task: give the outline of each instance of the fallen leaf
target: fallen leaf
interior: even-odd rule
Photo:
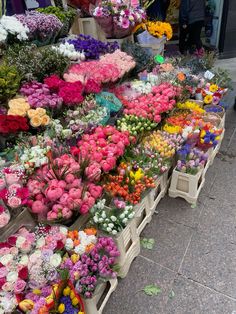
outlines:
[[[142,246],[142,247],[147,249],[152,250],[155,243],[155,240],[153,238],[147,239],[149,238],[142,238],[140,241],[140,242]]]
[[[147,285],[147,287],[146,285],[142,291],[144,291],[145,294],[149,296],[155,296],[161,293],[162,291],[160,287],[156,285]]]
[[[169,293],[169,298],[172,299],[174,298],[175,294],[173,290]]]

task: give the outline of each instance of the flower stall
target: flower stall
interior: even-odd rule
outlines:
[[[212,55],[192,56],[190,60],[177,58],[165,58],[160,55],[154,56],[136,42],[120,45],[116,42],[104,42],[82,33],[58,41],[67,31],[75,12],[49,7],[43,9],[0,19],[0,41],[3,53],[0,69],[0,278],[0,313],[61,313],[102,314],[108,300],[118,284],[118,277],[126,277],[133,261],[140,252],[140,235],[157,211],[160,200],[167,194],[171,197],[181,197],[191,204],[195,204],[204,186],[206,172],[213,162],[223,140],[225,129],[225,113],[224,96],[227,92],[227,79],[219,76],[221,72],[210,67]],[[164,36],[168,39],[173,35],[169,25],[158,22],[146,22],[143,10],[124,2],[118,4],[104,3],[92,7],[92,14],[102,27],[109,25],[106,36],[119,38],[129,35],[140,22],[147,33],[155,39]],[[79,1],[87,10],[91,3]]]

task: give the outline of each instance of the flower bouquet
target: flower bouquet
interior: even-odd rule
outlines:
[[[0,302],[0,308],[5,313],[13,313],[20,302],[20,309],[24,311],[34,310],[30,313],[38,313],[37,308],[33,309],[34,305],[39,299],[49,296],[52,290],[52,285],[61,280],[58,272],[62,259],[60,252],[64,247],[67,233],[67,228],[57,227],[38,227],[32,232],[22,227],[17,233],[12,235],[3,243],[1,243],[0,254],[0,271],[1,275],[0,282],[0,291],[1,295]],[[21,300],[25,300],[21,307]]]
[[[4,203],[7,208],[13,213],[11,214],[16,214],[19,209],[23,206],[27,204],[28,200],[29,193],[27,188],[23,186],[24,172],[24,168],[21,166],[17,165],[13,165],[8,167],[4,167],[0,172],[0,198]]]
[[[107,53],[112,53],[117,49],[119,49],[119,46],[117,42],[109,43],[110,42],[104,43],[89,36],[88,36],[81,34],[76,37],[67,41],[68,43],[73,45],[76,51],[85,53],[84,54],[86,59],[99,59],[100,56]]]
[[[134,205],[138,204],[141,200],[145,191],[151,188],[155,188],[154,178],[146,174],[144,170],[136,165],[132,165],[128,163],[122,162],[117,170],[117,175],[108,175],[105,182],[104,186],[104,191],[111,197],[115,198],[119,198],[124,201]]]
[[[104,232],[112,235],[116,235],[124,229],[132,218],[133,218],[135,214],[134,209],[132,205],[128,205],[123,201],[118,200],[120,199],[113,199],[114,206],[110,207],[106,206],[106,200],[102,199],[97,202],[90,210],[91,216],[91,223],[97,225],[98,229]]]
[[[107,35],[107,38],[123,38],[130,35],[137,24],[141,23],[144,19],[146,17],[144,11],[140,9],[130,6],[128,6],[126,2],[122,1],[118,3],[105,1],[94,9],[93,15],[97,22]]]
[[[15,16],[9,16],[3,15],[0,20],[0,44],[11,44],[15,42],[20,42],[28,40],[28,38],[29,28],[18,20]]]
[[[6,226],[9,222],[11,218],[11,216],[9,210],[5,207],[0,204],[0,229]]]
[[[177,163],[176,170],[184,173],[188,173],[194,175],[198,173],[200,169],[202,169],[206,163],[208,158],[208,154],[201,150],[197,148],[191,148],[191,146],[187,144],[185,144],[182,148],[177,151],[177,157],[178,159]]]
[[[28,36],[30,40],[38,46],[42,46],[54,43],[57,36],[63,25],[62,23],[55,15],[51,14],[45,14],[34,11],[30,11],[25,14],[17,15],[16,16],[17,19],[25,26],[29,29],[29,33]]]
[[[73,254],[69,257],[65,259],[60,268],[69,270],[70,277],[73,282],[75,282],[75,288],[77,292],[85,298],[92,298],[99,284],[111,278],[116,278],[117,274],[115,270],[116,263],[116,259],[120,254],[112,238],[102,237],[98,237],[95,243],[87,249],[87,251],[79,255]]]
[[[86,184],[81,180],[81,163],[77,161],[71,156],[67,154],[65,154],[55,159],[50,161],[49,164],[38,169],[35,174],[30,177],[27,184],[30,195],[29,205],[31,209],[32,213],[36,214],[39,220],[54,222],[59,222],[70,223],[73,215],[74,216],[78,215],[79,213],[84,214],[88,213],[89,209],[93,206],[97,198],[101,197],[102,187],[96,185],[92,183],[95,177],[95,171],[91,165],[85,168],[88,180]],[[99,168],[97,173],[99,176]]]
[[[128,132],[122,132],[118,131],[115,127],[109,126],[104,127],[100,126],[95,129],[93,134],[87,134],[83,135],[81,140],[78,143],[78,147],[72,147],[71,151],[74,156],[78,156],[84,158],[89,158],[92,165],[97,168],[105,172],[109,172],[116,166],[116,162],[118,158],[124,154],[125,148],[127,146],[130,144]]]

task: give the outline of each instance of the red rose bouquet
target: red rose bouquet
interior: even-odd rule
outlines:
[[[22,131],[28,131],[29,127],[27,119],[24,117],[12,115],[0,115],[0,135],[1,133],[3,134],[16,133]]]

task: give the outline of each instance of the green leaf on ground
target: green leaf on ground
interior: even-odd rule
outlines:
[[[144,287],[145,288],[141,290],[144,291],[145,294],[149,296],[155,296],[161,293],[162,291],[160,287],[156,285],[148,285]]]
[[[172,299],[175,297],[175,294],[173,290],[169,293],[169,298]]]
[[[196,204],[192,204],[191,207],[192,208],[196,208],[197,205]]]
[[[149,238],[141,238],[140,242],[143,248],[145,248],[151,250],[153,249],[155,242],[156,241],[152,238],[147,239]]]

